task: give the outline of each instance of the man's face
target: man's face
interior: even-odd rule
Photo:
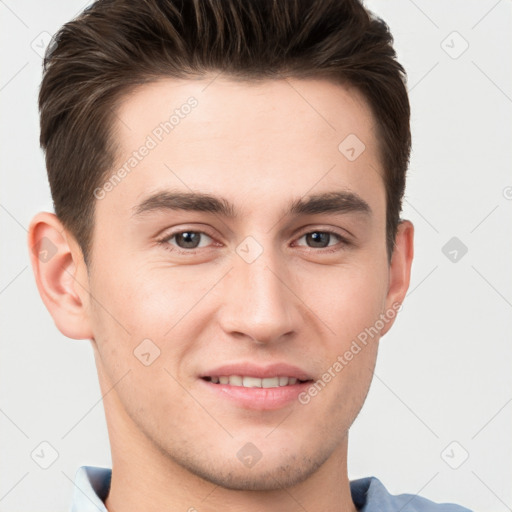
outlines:
[[[125,98],[116,113],[117,170],[137,154],[114,183],[97,193],[89,284],[89,316],[100,378],[108,419],[134,446],[144,441],[147,449],[209,480],[229,488],[269,489],[302,481],[339,450],[368,392],[377,352],[377,334],[337,371],[332,369],[357,338],[391,307],[387,296],[389,271],[385,239],[385,190],[373,116],[358,92],[321,80],[282,80],[247,83],[212,78],[199,81],[166,80],[143,86]],[[206,193],[231,203],[237,215],[171,208],[169,193]],[[333,191],[351,195],[344,209],[288,213],[290,203]],[[268,377],[265,381],[246,379],[245,383],[270,388],[245,388],[241,378],[216,383],[220,376]],[[280,386],[277,377],[296,377],[310,382]],[[315,397],[308,393],[313,381],[325,380]],[[321,377],[331,368],[330,382]]]

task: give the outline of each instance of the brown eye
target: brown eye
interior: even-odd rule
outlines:
[[[299,240],[305,238],[308,247],[313,248],[321,248],[319,249],[330,247],[340,242],[340,241],[345,242],[344,238],[336,233],[329,231],[314,231],[304,234]],[[333,244],[329,243],[335,239]]]
[[[176,234],[174,237],[176,240],[177,245],[181,248],[197,248],[200,242],[201,234],[197,232],[186,231]]]
[[[307,242],[313,244],[312,247],[327,247],[331,238],[332,233],[320,232],[313,232],[305,235]]]
[[[170,234],[164,239],[159,241],[172,251],[175,247],[178,250],[196,249],[207,246],[208,238],[211,242],[211,238],[206,233],[199,231],[185,230]],[[203,242],[206,238],[206,243]]]

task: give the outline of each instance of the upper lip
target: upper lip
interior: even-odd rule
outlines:
[[[265,366],[259,366],[249,362],[226,364],[207,371],[201,374],[200,377],[209,377],[232,376],[236,375],[241,376],[245,376],[259,378],[269,378],[279,376],[295,377],[299,380],[311,380],[312,378],[310,374],[304,370],[298,367],[284,363],[276,363]]]

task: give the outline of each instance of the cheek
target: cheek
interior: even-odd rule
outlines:
[[[190,273],[169,269],[145,272],[142,264],[138,269],[119,266],[114,270],[97,271],[91,278],[92,314],[93,333],[103,365],[111,381],[115,382],[130,369],[131,375],[130,380],[141,383],[136,388],[148,394],[151,389],[167,389],[173,385],[172,378],[164,369],[172,374],[178,371],[180,362],[187,359],[188,353],[194,350],[194,344],[190,342],[193,332],[201,326],[201,299],[211,287],[210,281],[219,278],[203,279],[191,278]],[[140,403],[149,403],[149,399]]]
[[[174,269],[146,272],[143,265],[137,267],[119,265],[114,269],[96,272],[91,287],[94,296],[97,300],[96,309],[99,315],[105,321],[99,322],[104,328],[107,323],[113,331],[119,333],[123,339],[127,335],[132,337],[161,339],[182,318],[191,307],[189,303],[201,293],[201,288],[195,279],[187,283],[182,279],[177,281],[178,271]]]
[[[302,276],[300,280],[306,303],[327,328],[328,336],[337,349],[341,349],[362,331],[375,324],[382,310],[386,296],[387,276],[385,267],[372,269],[367,265],[362,264],[343,267],[329,268],[324,271],[309,275]]]
[[[349,418],[358,411],[366,395],[372,376],[375,363],[380,335],[377,328],[386,295],[387,277],[385,266],[375,267],[372,272],[371,266],[361,264],[360,267],[330,269],[321,279],[316,279],[315,293],[310,294],[311,308],[320,318],[322,325],[327,326],[322,351],[322,362],[325,380],[330,391],[322,395],[339,414]],[[352,411],[349,415],[347,409]]]
[[[184,358],[189,347],[185,338],[180,341],[177,328],[172,328],[187,311],[175,288],[160,281],[158,286],[148,280],[141,279],[134,273],[130,276],[96,275],[96,282],[101,282],[102,286],[90,289],[97,299],[93,308],[93,331],[103,371],[106,377],[106,390],[115,387],[116,393],[128,415],[142,428],[145,419],[157,429],[158,422],[154,419],[158,416],[169,417],[169,422],[174,423],[175,401],[185,393],[178,383],[181,379],[176,370],[178,364]],[[185,400],[182,408],[188,407]]]

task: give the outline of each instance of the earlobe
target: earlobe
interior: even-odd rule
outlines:
[[[409,220],[404,220],[399,223],[395,240],[395,247],[389,268],[389,278],[388,291],[385,304],[385,313],[389,313],[388,317],[392,316],[393,320],[387,323],[381,332],[381,336],[387,333],[394,322],[397,312],[404,299],[408,289],[410,281],[411,270],[414,253],[414,226]]]
[[[67,337],[75,339],[91,339],[92,335],[88,314],[89,297],[87,277],[87,270],[79,247],[54,214],[46,212],[41,212],[34,217],[29,227],[28,242],[32,267],[39,292],[58,329]]]

